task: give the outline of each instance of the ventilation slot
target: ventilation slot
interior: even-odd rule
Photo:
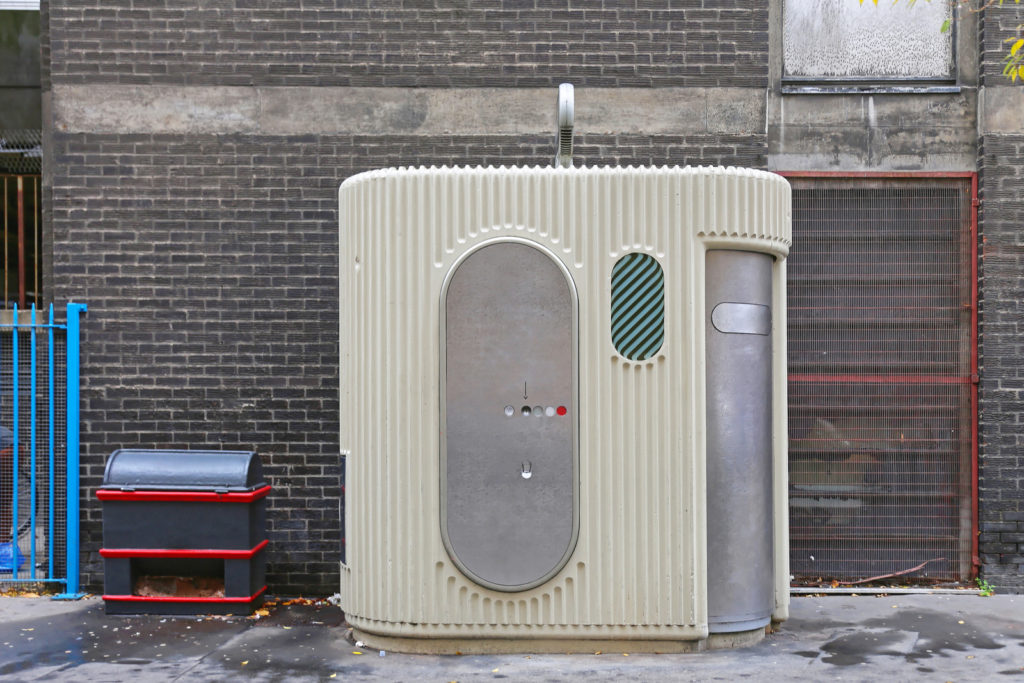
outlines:
[[[630,360],[640,361],[650,359],[660,350],[664,339],[664,275],[661,265],[650,255],[639,253],[631,253],[622,257],[613,268],[611,282],[611,331],[612,341],[618,353]]]

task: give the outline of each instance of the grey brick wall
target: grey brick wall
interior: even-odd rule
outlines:
[[[601,1],[568,4],[560,0],[372,0],[309,0],[301,4],[263,0],[231,2],[168,3],[157,0],[94,0],[78,3],[54,2],[50,8],[54,83],[190,84],[217,85],[359,85],[435,87],[512,86],[544,86],[566,81],[588,86],[767,86],[767,2],[681,0]]]
[[[1022,30],[1017,27],[1024,23],[1024,5],[1015,3],[1010,0],[1001,5],[995,4],[982,11],[979,24],[980,40],[980,48],[983,54],[980,78],[982,84],[988,86],[1010,84],[1002,74],[1004,66],[1002,59],[1011,46],[1005,41],[1009,38],[1022,36]]]
[[[40,78],[43,91],[50,91],[50,37],[49,14],[49,0],[40,0]]]
[[[1024,345],[1020,325],[1024,295],[1024,163],[1024,126],[1019,135],[985,130],[984,119],[979,144],[980,319],[979,512],[979,551],[982,564],[982,577],[1000,589],[1024,592],[1024,421]],[[1024,23],[1024,6],[1007,3],[986,8],[979,23],[980,75],[985,88],[996,88],[1014,85],[1002,75],[1003,59],[1009,47],[1006,38],[1019,34],[1018,25]]]
[[[272,593],[335,592],[339,557],[337,384],[338,380],[337,187],[350,174],[381,166],[419,164],[548,164],[553,153],[553,136],[213,136],[62,134],[54,135],[53,219],[56,299],[88,301],[90,308],[83,320],[82,397],[84,583],[96,587],[101,581],[99,508],[94,497],[107,455],[118,446],[258,449],[274,492],[270,498],[268,580]],[[725,164],[764,167],[766,150],[764,136],[718,136],[696,137],[611,135],[579,137],[576,147],[577,164]]]
[[[986,134],[983,138],[980,159],[980,222],[983,239],[981,266],[981,291],[980,482],[980,527],[979,548],[983,565],[982,576],[999,588],[1024,590],[1024,423],[1020,420],[1024,409],[1024,336],[1021,329],[1022,302],[1024,294],[1024,136]]]

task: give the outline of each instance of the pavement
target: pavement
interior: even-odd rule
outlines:
[[[1018,681],[1024,683],[1024,595],[982,595],[948,593],[792,597],[791,618],[754,647],[679,655],[638,654],[618,651],[589,655],[424,656],[365,650],[346,640],[347,630],[341,610],[322,600],[274,601],[263,618],[128,616],[105,616],[102,600],[92,597],[77,601],[54,601],[47,598],[0,597],[0,681],[49,681],[130,682],[251,680],[256,681],[478,681],[504,679],[515,681],[764,681]]]

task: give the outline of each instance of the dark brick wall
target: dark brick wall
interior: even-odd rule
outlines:
[[[1024,293],[1024,169],[1024,127],[1018,136],[984,132],[979,141],[980,318],[979,512],[979,548],[982,564],[982,577],[1000,589],[1024,592],[1024,420],[1024,338],[1021,333]],[[1009,46],[1005,39],[1021,33],[1016,27],[1024,22],[1024,6],[1008,2],[1001,6],[990,6],[983,12],[979,23],[980,77],[986,87],[1013,86],[1002,74],[1003,60]]]
[[[43,91],[50,91],[50,37],[49,14],[49,0],[40,0],[40,78]]]
[[[1011,83],[1002,73],[1004,66],[1003,58],[1012,44],[1005,41],[1012,37],[1024,37],[1024,29],[1017,28],[1024,23],[1024,5],[1007,0],[1004,4],[990,6],[982,12],[979,24],[980,46],[983,56],[980,78],[982,84],[990,86],[1007,85]]]
[[[767,2],[684,0],[600,1],[568,4],[562,0],[306,0],[299,9],[294,3],[265,0],[171,3],[158,0],[94,0],[80,3],[53,2],[51,10],[53,77],[55,83],[252,85],[473,86],[547,86],[566,81],[588,86],[767,86]]]
[[[999,588],[1024,590],[1024,421],[1024,337],[1021,326],[1024,294],[1024,136],[1018,135],[983,135],[980,159],[980,222],[983,242],[980,274],[981,278],[980,495],[980,529],[979,548],[983,565],[982,576]]]
[[[338,381],[337,187],[346,176],[370,168],[415,164],[548,164],[553,153],[553,135],[476,137],[326,136],[289,137],[55,134],[54,139],[53,220],[56,299],[89,302],[83,322],[82,394],[83,526],[84,583],[95,586],[101,581],[99,508],[94,497],[107,455],[118,446],[258,449],[274,489],[270,502],[269,585],[273,593],[336,592],[339,530],[337,385]],[[580,136],[575,147],[577,164],[724,164],[765,167],[764,136],[691,137]]]

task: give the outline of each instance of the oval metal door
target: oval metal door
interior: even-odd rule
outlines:
[[[454,266],[442,292],[442,376],[441,531],[449,556],[466,576],[482,586],[505,591],[524,590],[547,581],[565,565],[575,545],[578,529],[576,430],[576,293],[569,274],[551,253],[523,240],[500,240],[475,249]]]

